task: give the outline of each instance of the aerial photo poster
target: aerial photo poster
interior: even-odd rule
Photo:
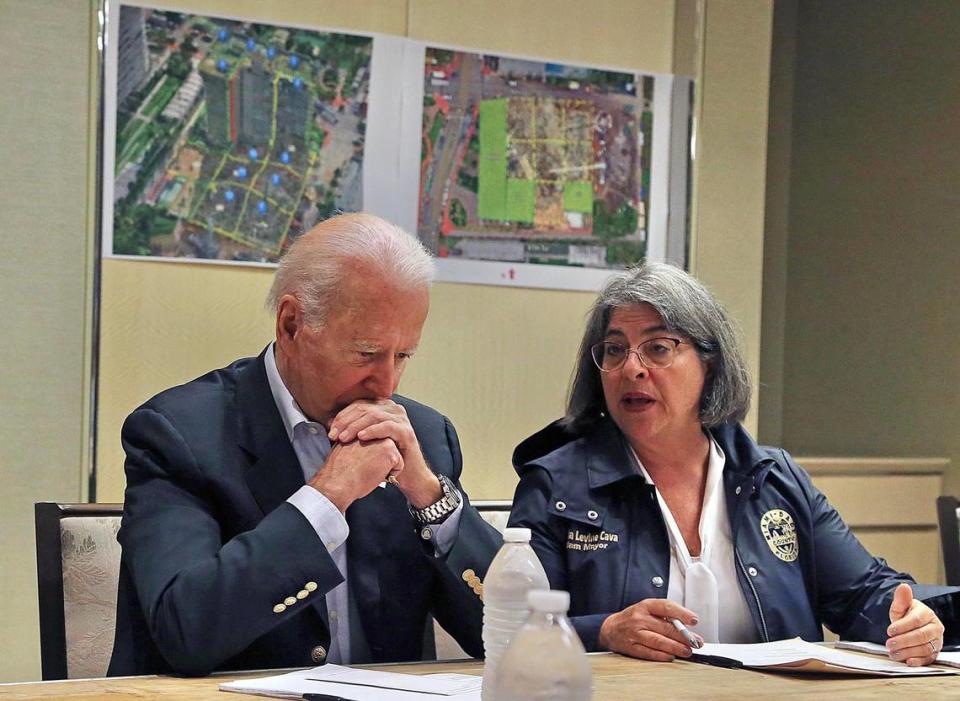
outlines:
[[[610,272],[645,259],[682,261],[686,235],[690,80],[677,77],[571,65],[437,47],[399,37],[269,25],[123,4],[109,19],[105,89],[103,231],[105,256],[273,265],[297,236],[336,212],[364,210],[379,214],[416,233],[437,259],[440,280],[519,286],[595,289]]]
[[[612,269],[621,269],[649,257],[665,259],[667,186],[672,78],[426,46],[423,63],[423,97],[418,234],[451,278],[482,282],[494,277],[537,286],[594,288]],[[686,206],[682,202],[676,235],[684,237]]]
[[[260,24],[122,5],[114,25],[116,61],[111,64],[115,128],[107,130],[108,158],[113,174],[110,202],[105,203],[113,212],[111,254],[274,264],[292,239],[335,211],[358,211],[363,205],[364,140],[373,44],[372,37]]]

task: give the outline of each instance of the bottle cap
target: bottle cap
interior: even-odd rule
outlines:
[[[518,542],[525,543],[529,543],[531,538],[531,529],[527,528],[505,528],[503,532],[503,541],[509,543],[514,543]]]
[[[568,591],[556,590],[530,590],[527,596],[528,605],[535,611],[551,613],[565,613],[569,607],[570,597]]]

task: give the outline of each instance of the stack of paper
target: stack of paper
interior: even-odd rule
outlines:
[[[359,701],[446,701],[444,697],[450,701],[479,701],[482,678],[478,676],[459,674],[445,674],[411,675],[363,669],[357,669],[331,664],[323,666],[270,677],[229,682],[220,685],[220,690],[273,697],[301,699],[306,694],[319,694]]]
[[[869,642],[839,641],[834,644],[838,648],[854,650],[882,656],[887,656],[888,652],[885,646]],[[960,668],[960,651],[951,651],[947,652],[941,651],[938,655],[934,664],[947,666],[956,668]]]
[[[905,664],[887,659],[877,659],[806,642],[798,638],[776,642],[755,644],[706,644],[699,650],[695,650],[691,660],[724,666],[742,666],[768,671],[872,675],[885,676],[909,676],[955,674],[952,670],[930,667],[910,667]]]

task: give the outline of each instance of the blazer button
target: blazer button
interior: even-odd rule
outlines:
[[[289,597],[285,598],[283,603],[287,606],[291,606],[297,603],[297,599],[294,597]]]
[[[309,596],[309,592],[308,591],[304,589],[297,592],[296,596],[295,594],[297,600],[301,600],[307,598],[305,597]]]
[[[555,507],[557,511],[563,511],[567,508],[565,502],[562,501],[558,501],[555,503]]]
[[[594,521],[598,519],[599,515],[595,510],[589,510],[587,513],[588,520],[589,519]]]
[[[742,489],[741,486],[737,486],[735,490],[735,494],[737,495],[741,494]]]
[[[658,588],[662,588],[664,584],[664,580],[661,576],[657,575],[652,578],[651,581],[654,586]]]
[[[287,606],[286,605],[282,603],[278,603],[272,609],[274,613],[278,614],[282,613],[286,610]]]
[[[311,650],[311,658],[313,662],[317,664],[321,664],[325,662],[327,655],[327,651],[322,645],[318,645]]]
[[[308,592],[312,592],[317,590],[318,586],[316,582],[310,581],[305,584],[304,587]]]
[[[755,577],[758,575],[758,571],[755,567],[751,566],[748,568],[748,572],[751,577]]]

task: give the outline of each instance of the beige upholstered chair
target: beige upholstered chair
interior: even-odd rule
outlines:
[[[122,511],[121,504],[72,504],[36,503],[35,510],[42,674],[44,680],[98,677],[105,676],[113,646],[117,591],[121,550],[116,538]]]
[[[121,549],[116,540],[122,509],[121,504],[72,504],[38,503],[35,507],[40,618],[42,675],[44,680],[100,677],[105,676],[113,646],[117,590]],[[511,505],[509,501],[474,501],[482,517],[501,531],[506,525]],[[458,659],[468,657],[453,638],[434,622],[433,629],[437,659]]]
[[[502,532],[506,526],[511,511],[511,502],[507,500],[487,501],[472,501],[483,519]],[[461,659],[469,657],[452,636],[451,636],[434,620],[433,629],[436,653],[436,659],[440,660],[451,659]]]

